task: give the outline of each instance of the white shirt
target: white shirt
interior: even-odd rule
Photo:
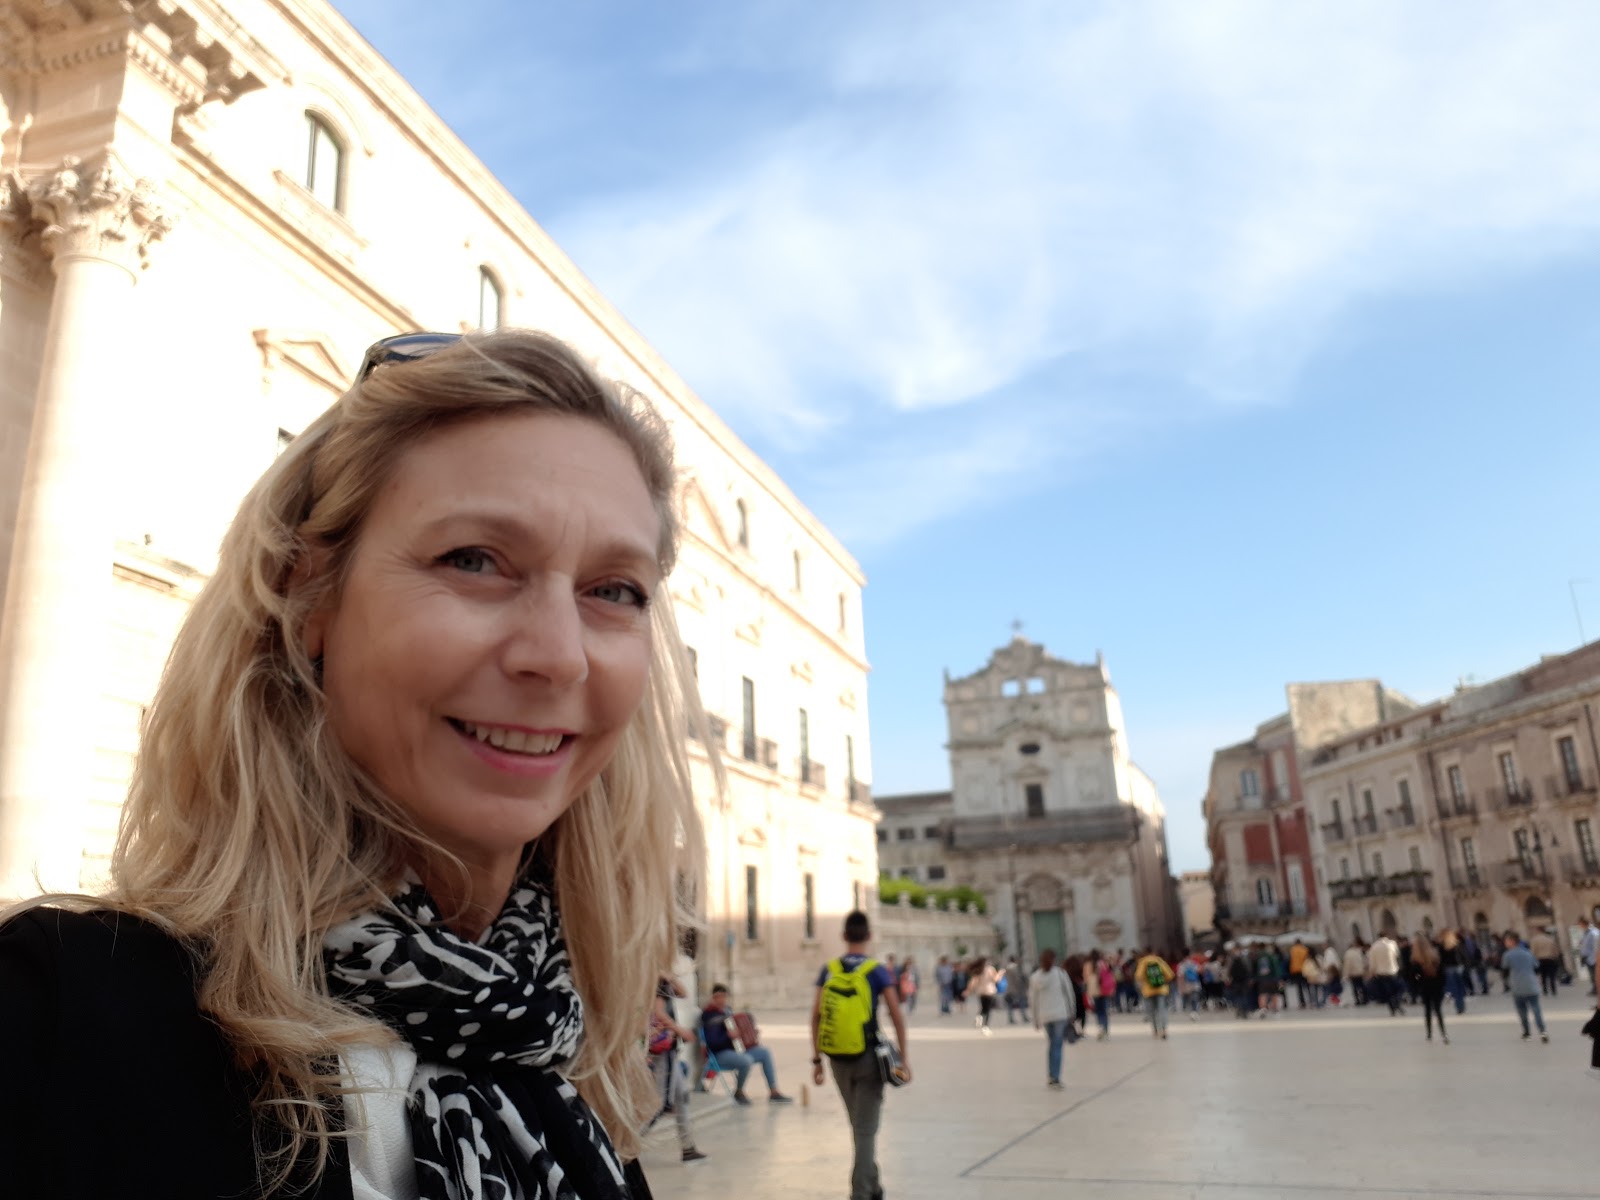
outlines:
[[[1072,984],[1060,967],[1055,965],[1049,972],[1035,971],[1030,978],[1029,987],[1036,1023],[1042,1024],[1054,1021],[1071,1019],[1075,1011],[1075,1007]]]
[[[1398,947],[1394,941],[1386,936],[1381,936],[1372,945],[1368,953],[1368,961],[1373,975],[1389,976],[1398,974],[1400,967]]]
[[[417,1064],[416,1052],[408,1045],[402,1043],[387,1047],[364,1045],[353,1046],[342,1055],[343,1068],[361,1088],[377,1089],[343,1097],[347,1127],[356,1133],[348,1143],[354,1200],[420,1200],[407,1109],[411,1080]]]

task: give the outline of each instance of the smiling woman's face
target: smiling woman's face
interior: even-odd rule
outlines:
[[[516,414],[471,420],[433,433],[404,451],[364,523],[337,604],[308,623],[307,649],[321,657],[332,728],[346,752],[435,840],[478,869],[499,870],[553,823],[606,766],[645,692],[651,654],[649,602],[661,582],[657,556],[660,522],[638,466],[624,442],[594,421],[557,414]]]

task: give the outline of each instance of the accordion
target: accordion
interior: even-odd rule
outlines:
[[[741,1053],[759,1045],[759,1030],[752,1015],[747,1012],[739,1012],[725,1018],[725,1026],[735,1049]]]

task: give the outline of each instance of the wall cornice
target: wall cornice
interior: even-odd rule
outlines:
[[[166,87],[184,105],[219,100],[225,104],[270,82],[288,82],[286,69],[215,0],[75,0],[70,5],[56,0],[11,0],[4,24],[0,26],[0,64],[35,77],[71,70],[108,58],[124,56]]]

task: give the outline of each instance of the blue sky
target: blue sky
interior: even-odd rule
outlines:
[[[1570,579],[1590,636],[1600,635],[1600,553],[1595,528],[1600,418],[1600,6],[1520,3],[834,3],[461,2],[446,23],[422,0],[348,0],[338,5],[692,385],[843,539],[864,565],[875,790],[948,787],[940,673],[977,670],[1020,618],[1028,636],[1072,660],[1104,652],[1124,704],[1134,756],[1161,787],[1176,867],[1207,866],[1199,807],[1211,753],[1281,710],[1286,681],[1376,676],[1422,700],[1579,644]]]

